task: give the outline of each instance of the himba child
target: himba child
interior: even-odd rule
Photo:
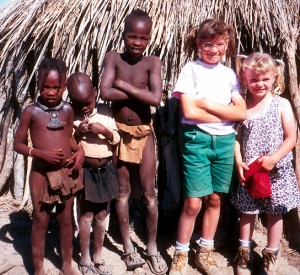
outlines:
[[[244,100],[241,94],[241,89],[237,78],[233,70],[225,66],[221,62],[225,54],[228,58],[233,56],[235,52],[235,32],[232,26],[225,24],[221,19],[206,19],[198,26],[191,29],[185,40],[185,51],[189,57],[194,54],[196,60],[185,65],[180,73],[178,80],[174,89],[173,95],[180,100],[183,115],[182,124],[182,148],[181,152],[182,158],[184,194],[185,195],[183,208],[179,220],[175,250],[169,275],[185,274],[187,265],[190,240],[194,230],[195,220],[204,203],[204,211],[202,223],[202,230],[200,239],[196,241],[195,265],[206,274],[222,274],[214,258],[214,238],[219,220],[222,194],[230,191],[231,182],[234,162],[235,122],[245,119],[246,109]]]
[[[112,116],[111,111],[107,104],[96,104],[96,96],[97,92],[92,83],[88,75],[79,71],[69,76],[67,83],[67,87],[72,106],[75,113],[74,130],[74,137],[77,142],[82,145],[85,152],[85,160],[83,166],[83,176],[84,190],[79,193],[80,212],[79,223],[79,231],[81,254],[81,259],[79,263],[79,269],[82,274],[97,274],[108,275],[113,274],[111,270],[105,263],[101,255],[105,235],[106,219],[110,209],[110,203],[118,194],[118,186],[115,169],[112,160],[113,151],[116,145],[120,142],[120,138],[115,121]],[[93,221],[94,242],[92,262],[90,254],[90,230]]]
[[[256,52],[246,56],[238,57],[237,68],[238,74],[242,82],[247,89],[246,95],[247,117],[238,129],[238,137],[235,150],[236,165],[239,175],[240,183],[232,198],[232,202],[240,212],[240,245],[237,257],[237,274],[251,274],[252,268],[252,237],[254,230],[256,215],[265,212],[267,220],[267,233],[268,239],[267,246],[262,250],[264,274],[277,274],[278,266],[279,246],[283,231],[283,222],[282,215],[300,205],[300,195],[292,162],[293,156],[292,151],[296,142],[296,123],[291,105],[288,100],[279,96],[284,89],[284,62],[276,60],[268,54]],[[247,165],[250,160],[262,156],[258,160],[261,164],[263,169],[270,171],[270,178],[272,194],[265,198],[252,198],[245,187],[244,171],[249,169]]]
[[[32,241],[32,253],[35,275],[45,274],[43,268],[46,231],[49,223],[51,211],[56,207],[56,216],[59,226],[59,232],[61,248],[62,262],[62,268],[59,274],[77,274],[72,268],[72,240],[73,236],[72,219],[71,213],[74,195],[77,191],[83,188],[82,181],[78,175],[78,172],[82,165],[84,158],[84,152],[81,147],[77,145],[71,137],[72,133],[74,114],[73,110],[69,103],[63,101],[62,96],[66,86],[66,78],[67,68],[65,64],[61,59],[45,58],[40,64],[38,70],[38,82],[39,96],[36,103],[30,105],[25,108],[21,115],[20,121],[15,135],[14,144],[14,149],[19,153],[33,158],[29,181],[31,198],[33,207],[33,220],[31,237]],[[28,147],[27,140],[29,131],[32,142],[32,147]]]
[[[123,38],[125,48],[123,54],[115,51],[108,52],[105,58],[105,65],[100,86],[102,99],[112,101],[112,109],[121,137],[121,141],[116,153],[115,163],[119,186],[119,195],[116,201],[116,210],[124,248],[123,258],[129,271],[142,266],[145,262],[137,252],[130,238],[128,205],[128,201],[132,190],[131,182],[137,176],[140,180],[140,194],[146,207],[148,241],[146,245],[146,259],[152,272],[156,274],[164,274],[167,270],[167,266],[157,249],[156,239],[157,235],[158,209],[155,186],[156,164],[154,133],[152,127],[150,105],[155,107],[160,104],[162,92],[161,63],[158,57],[142,55],[150,41],[152,21],[147,13],[139,9],[133,11],[126,17]]]

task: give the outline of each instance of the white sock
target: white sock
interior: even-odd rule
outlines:
[[[275,248],[271,248],[265,247],[265,248],[274,252],[278,251],[279,249],[279,247]]]
[[[187,251],[191,250],[189,248],[190,243],[189,242],[185,244],[182,244],[176,241],[176,244],[175,249],[178,250]]]
[[[214,240],[207,240],[203,238],[200,237],[200,239],[198,243],[199,244],[203,245],[204,246],[214,246]]]
[[[240,246],[247,247],[251,247],[252,243],[251,239],[250,241],[248,240],[243,240],[239,239],[240,245]]]

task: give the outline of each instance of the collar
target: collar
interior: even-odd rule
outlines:
[[[45,105],[41,102],[41,100],[40,95],[37,99],[37,103],[36,101],[38,107],[44,111],[48,112],[51,111],[58,111],[63,107],[64,103],[62,100],[58,105],[53,107],[49,107]]]

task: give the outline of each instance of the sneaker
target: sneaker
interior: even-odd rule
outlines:
[[[278,274],[278,260],[279,250],[275,251],[275,252],[267,248],[264,248],[262,252],[263,256],[263,260],[264,270],[265,274],[272,275]]]
[[[224,273],[219,269],[219,268],[215,260],[213,255],[214,249],[214,247],[209,246],[197,245],[195,259],[195,263],[198,268],[203,272],[206,274],[211,275],[220,275]]]
[[[250,247],[242,246],[241,247],[240,245],[239,250],[234,260],[237,264],[237,275],[249,275],[251,274],[252,260],[251,250]]]
[[[174,253],[174,254],[170,270],[169,271],[169,275],[184,275],[186,271],[188,262],[188,252],[186,251],[178,250],[176,249]]]

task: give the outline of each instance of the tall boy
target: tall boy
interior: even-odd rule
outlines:
[[[161,64],[160,59],[154,56],[146,57],[142,55],[150,41],[150,35],[153,22],[146,12],[139,10],[135,10],[126,17],[123,38],[126,50],[121,54],[114,51],[107,53],[105,60],[105,66],[100,85],[102,99],[112,101],[112,110],[122,138],[116,154],[117,158],[115,162],[119,186],[119,194],[116,204],[119,225],[123,241],[124,251],[124,260],[128,269],[134,269],[143,265],[144,261],[135,250],[129,235],[129,224],[128,201],[131,191],[130,178],[137,172],[140,179],[141,195],[146,206],[148,239],[147,248],[147,261],[152,272],[156,274],[164,274],[167,270],[166,264],[158,252],[156,241],[157,231],[158,211],[155,187],[156,163],[154,137],[151,123],[151,115],[150,106],[158,106],[161,100],[162,89]]]
[[[71,265],[72,259],[72,242],[73,232],[71,214],[74,193],[83,188],[82,182],[76,175],[84,160],[84,151],[71,139],[74,113],[70,105],[62,100],[62,95],[66,86],[66,74],[67,68],[62,60],[50,58],[45,58],[41,63],[39,67],[38,84],[40,95],[35,103],[26,107],[21,116],[20,122],[15,136],[14,145],[14,149],[19,153],[28,156],[33,157],[32,167],[29,180],[33,209],[32,240],[32,252],[35,275],[44,274],[43,265],[45,246],[45,236],[52,209],[56,206],[56,218],[59,224],[59,231],[61,246],[62,262],[63,260],[61,274],[76,274]],[[27,135],[29,129],[33,147],[29,148],[27,144]],[[73,156],[72,151],[77,151]]]

